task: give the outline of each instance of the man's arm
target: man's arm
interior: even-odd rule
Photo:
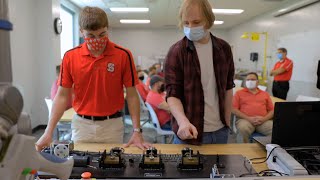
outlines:
[[[231,115],[232,103],[233,93],[233,89],[229,89],[228,91],[227,89],[225,100],[225,116],[226,124],[229,128],[230,126]]]
[[[126,99],[128,103],[129,112],[133,123],[133,128],[140,128],[140,101],[135,87],[130,87],[126,88]]]
[[[179,126],[181,125],[179,124],[186,122],[190,123],[184,112],[184,109],[180,99],[174,97],[170,97],[167,99],[168,105],[170,108],[170,110],[172,114],[175,118]]]
[[[135,87],[127,87],[126,90],[126,99],[128,103],[129,112],[132,120],[134,130],[136,128],[140,128],[140,101]],[[124,146],[127,147],[129,147],[132,143],[135,147],[136,146],[141,149],[149,148],[151,146],[149,143],[145,143],[143,137],[142,138],[142,133],[134,131],[132,136],[128,143]]]
[[[264,116],[263,120],[266,121],[272,119],[274,115],[274,110],[272,110],[268,112],[266,116]]]
[[[71,97],[71,88],[65,88],[61,86],[58,89],[57,95],[55,97],[53,101],[53,103],[50,117],[49,118],[48,127],[47,125],[46,132],[53,134],[53,132],[58,122],[62,116],[66,109]]]
[[[65,88],[61,86],[58,89],[58,91],[53,101],[52,109],[51,112],[51,116],[50,114],[48,125],[44,133],[41,138],[37,141],[36,145],[36,149],[39,151],[43,149],[44,147],[49,146],[52,140],[52,138],[53,132],[58,122],[62,116],[64,112],[67,107],[69,100],[70,102],[71,94],[71,88]]]
[[[170,109],[168,103],[165,101],[164,101],[160,104],[159,104],[158,108],[166,111],[170,113]]]
[[[236,116],[241,119],[248,119],[251,118],[244,113],[240,111],[240,110],[233,107],[232,109],[232,113]]]
[[[192,125],[186,116],[184,112],[184,109],[180,99],[179,99],[175,97],[168,97],[167,101],[170,108],[170,110],[172,114],[175,118],[178,124],[179,128],[177,134],[182,140],[189,139],[196,139],[198,135],[198,131],[196,130],[195,126]]]
[[[279,68],[274,70],[273,69],[270,73],[270,76],[275,76],[283,73],[287,71],[283,68]]]

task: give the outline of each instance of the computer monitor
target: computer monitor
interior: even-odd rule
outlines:
[[[273,123],[272,142],[273,144],[277,144],[283,147],[288,147],[311,146],[320,146],[320,101],[315,102],[279,102],[275,104],[274,117]]]

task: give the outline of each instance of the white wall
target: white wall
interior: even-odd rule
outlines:
[[[53,22],[55,17],[59,17],[60,11],[60,5],[59,0],[26,0],[22,1],[16,0],[9,0],[9,19],[13,24],[14,28],[10,35],[12,67],[13,71],[13,83],[17,85],[22,89],[24,98],[24,111],[30,114],[32,121],[32,128],[40,124],[46,124],[48,120],[48,113],[46,105],[44,101],[44,97],[49,96],[51,85],[55,77],[55,65],[60,63],[60,40],[59,36],[55,35],[53,28]]]
[[[155,57],[160,55],[165,56],[172,45],[179,40],[184,36],[183,31],[178,29],[126,29],[112,28],[110,34],[110,39],[114,42],[126,48],[130,49],[133,54],[136,64],[139,64],[141,58],[143,68],[146,69],[150,66],[157,61]],[[219,37],[228,41],[229,36],[228,31],[218,30],[212,30],[211,32],[218,37]]]
[[[272,12],[258,17],[246,23],[240,25],[230,30],[230,41],[234,48],[234,56],[236,68],[244,69],[255,70],[255,64],[249,60],[249,56],[250,52],[258,52],[259,54],[258,70],[261,70],[263,59],[264,37],[258,42],[253,42],[250,40],[244,40],[239,37],[245,32],[268,32],[270,37],[269,36],[268,52],[267,50],[268,60],[267,66],[268,68],[268,73],[272,68],[277,60],[276,56],[277,48],[284,47],[288,49],[288,57],[294,61],[294,65],[293,74],[291,82],[291,87],[288,96],[288,100],[295,100],[298,94],[313,96],[320,96],[320,91],[316,87],[316,71],[318,60],[320,60],[320,54],[319,50],[320,44],[320,3],[315,4],[277,18],[273,17]],[[271,88],[270,84],[273,78],[269,77],[269,92]],[[278,7],[280,9],[286,7]]]

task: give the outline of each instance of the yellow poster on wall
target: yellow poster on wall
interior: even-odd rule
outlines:
[[[260,37],[259,33],[252,33],[251,38],[252,41],[259,41]]]

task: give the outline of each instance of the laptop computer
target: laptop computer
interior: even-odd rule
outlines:
[[[273,129],[272,136],[260,137],[254,137],[253,139],[257,142],[263,146],[270,143],[279,145],[282,147],[288,147],[311,146],[320,146],[320,108],[320,101],[316,102],[277,102],[275,105],[273,124]]]

